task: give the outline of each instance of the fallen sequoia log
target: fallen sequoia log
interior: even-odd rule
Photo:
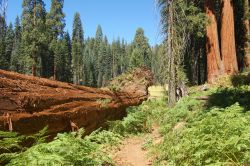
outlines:
[[[137,69],[130,73],[121,76],[111,82],[109,88],[99,89],[82,86],[36,77],[0,70],[0,130],[9,130],[10,125],[12,125],[13,131],[23,134],[32,134],[48,126],[48,134],[53,135],[59,132],[70,131],[73,123],[79,128],[84,127],[87,133],[88,133],[102,126],[106,121],[120,119],[126,115],[126,108],[130,106],[135,106],[141,104],[148,96],[147,88],[152,84],[152,73],[147,69],[143,68],[141,69]]]

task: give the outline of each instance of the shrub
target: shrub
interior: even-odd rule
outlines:
[[[111,163],[111,159],[108,156],[102,149],[100,143],[95,141],[101,139],[97,139],[102,134],[94,134],[89,136],[84,139],[82,137],[84,132],[81,128],[78,133],[70,133],[58,134],[54,141],[47,143],[40,144],[32,147],[26,151],[18,155],[7,164],[10,165],[14,165],[18,166],[29,165],[58,165],[101,165],[104,163]],[[106,133],[107,136],[111,133]],[[97,137],[94,140],[94,135]],[[109,139],[108,142],[112,140]]]
[[[163,120],[160,123],[162,133],[164,136],[164,141],[155,147],[158,152],[158,156],[154,163],[157,165],[182,165],[192,166],[217,165],[250,165],[250,124],[249,126],[250,118],[250,113],[245,110],[244,103],[234,103],[226,107],[219,107],[215,105],[207,108],[202,101],[198,101],[191,96],[185,98],[178,102],[174,108],[168,110],[161,115]],[[179,130],[174,130],[174,127],[180,122],[185,122],[185,126]],[[235,90],[235,95],[228,94],[227,98],[237,96],[237,92],[241,92],[240,88]],[[217,91],[212,90],[211,96],[214,97],[221,89]],[[220,94],[216,101],[218,102],[224,100]],[[243,100],[249,96],[241,96]],[[242,88],[246,90],[247,92],[247,88]],[[215,102],[216,98],[214,98]]]

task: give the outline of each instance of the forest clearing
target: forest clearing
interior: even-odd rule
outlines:
[[[250,45],[249,0],[128,0],[97,2],[91,0],[72,2],[68,0],[0,0],[0,165],[13,166],[153,166],[250,166]]]

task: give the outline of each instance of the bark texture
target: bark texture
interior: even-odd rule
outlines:
[[[127,107],[141,104],[148,96],[147,88],[152,84],[153,77],[150,71],[146,69],[136,69],[128,78],[125,76],[117,81],[115,79],[112,87],[117,86],[119,90],[98,89],[75,85],[52,80],[19,74],[17,73],[0,70],[0,130],[8,130],[8,126],[5,126],[7,118],[10,118],[13,126],[13,130],[22,134],[32,134],[37,132],[47,126],[49,127],[48,132],[49,135],[54,135],[59,132],[70,131],[72,122],[79,128],[84,127],[87,133],[88,133],[104,125],[106,121],[111,120],[120,119],[126,115],[126,109]],[[6,116],[8,113],[9,117]]]
[[[222,8],[221,19],[222,17],[221,24],[221,50],[222,58],[225,70],[225,73],[230,75],[238,72],[238,68],[236,52],[235,39],[234,17],[233,4],[232,0],[222,0]]]
[[[214,1],[210,0],[206,0],[205,3],[205,8],[206,14],[209,20],[209,22],[206,28],[206,42],[207,62],[207,79],[209,83],[213,83],[224,71],[224,69],[220,54],[219,40],[218,35],[218,31],[217,24],[214,7]]]

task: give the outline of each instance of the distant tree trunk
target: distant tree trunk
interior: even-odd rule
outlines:
[[[53,75],[54,78],[52,79],[57,80],[57,76],[56,78],[57,72],[57,67],[55,63],[54,66],[54,77]]]
[[[250,27],[249,20],[249,0],[244,0],[244,24],[245,36],[246,40],[244,48],[245,56],[244,63],[245,67],[248,67],[249,69],[250,65],[250,41],[249,43],[250,39],[250,29],[249,25]]]
[[[173,22],[173,2],[170,2],[169,9],[168,27],[168,50],[169,62],[168,60],[169,72],[168,89],[168,103],[170,107],[175,105],[173,104],[175,104],[177,100],[176,91],[177,86],[176,83],[176,69],[175,58],[173,55],[173,47],[172,42],[173,38],[173,26],[172,28]]]
[[[221,24],[221,48],[222,58],[226,74],[234,74],[238,72],[238,67],[236,53],[235,38],[234,19],[233,3],[232,0],[222,0],[222,11],[221,15],[222,19]]]
[[[209,83],[213,83],[224,71],[223,64],[220,56],[220,52],[218,34],[217,23],[215,14],[214,5],[214,1],[208,0],[206,0],[205,3],[205,8],[206,14],[209,20],[209,23],[206,28],[206,39],[207,39],[206,43],[207,63],[207,80]]]
[[[35,76],[37,76],[37,67],[36,69],[37,63],[37,58],[35,57],[33,57],[32,71],[32,75]],[[36,54],[35,52],[34,54]]]
[[[33,52],[33,58],[32,71],[32,75],[35,76],[37,75],[36,70],[37,72],[37,67],[36,69],[37,63],[37,51],[35,50]],[[34,2],[34,13],[33,18],[34,16],[33,20],[34,22],[33,23],[35,28],[36,26],[36,0]],[[37,47],[33,48],[34,49],[37,49],[35,48]]]

